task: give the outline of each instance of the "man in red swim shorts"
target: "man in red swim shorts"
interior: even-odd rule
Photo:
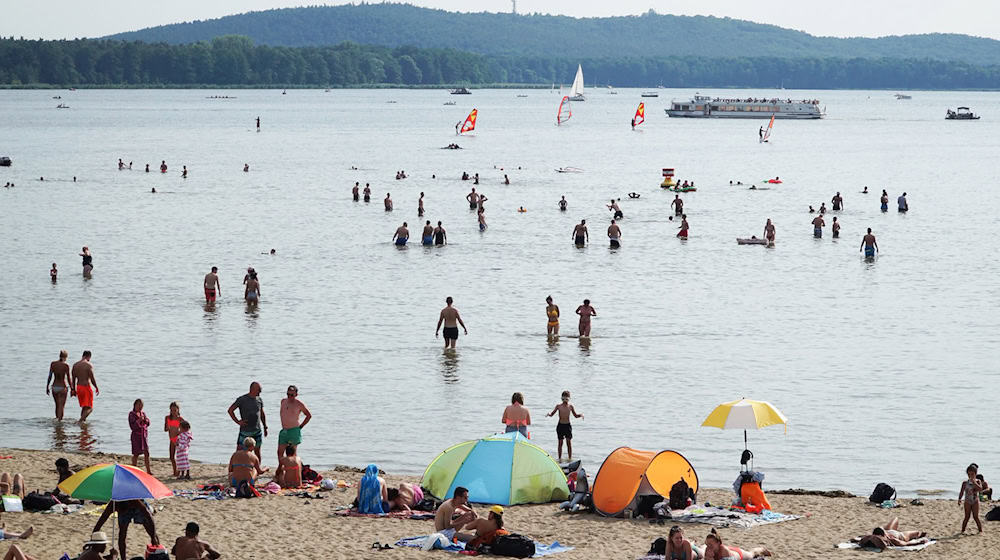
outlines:
[[[204,281],[204,290],[205,292],[206,304],[210,304],[215,303],[217,294],[221,296],[221,287],[217,273],[217,267],[213,266],[210,273],[206,274]]]
[[[71,379],[70,386],[71,394],[76,396],[81,407],[81,413],[80,422],[85,421],[93,410],[95,390],[99,396],[99,390],[90,360],[91,356],[91,351],[87,350],[83,352],[81,360],[73,364],[71,371]]]

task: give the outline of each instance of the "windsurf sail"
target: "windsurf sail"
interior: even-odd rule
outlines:
[[[472,131],[475,129],[477,117],[478,114],[477,109],[474,108],[468,115],[460,129],[460,134]]]
[[[570,98],[567,96],[563,96],[559,108],[557,115],[557,125],[560,125],[570,119],[572,115]]]
[[[632,126],[634,127],[639,125],[644,122],[644,103],[640,102],[633,118],[633,122]]]
[[[760,142],[768,142],[771,134],[774,123],[775,117],[772,113],[772,115],[768,125],[760,139]]]

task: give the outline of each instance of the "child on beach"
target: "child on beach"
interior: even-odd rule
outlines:
[[[175,455],[176,459],[175,467],[178,472],[177,478],[191,480],[190,471],[189,450],[190,442],[194,439],[190,431],[191,427],[189,423],[185,420],[181,420],[179,426],[180,432],[176,439]]]
[[[170,413],[165,418],[163,431],[168,432],[170,442],[169,451],[170,459],[173,469],[173,476],[178,477],[178,470],[175,456],[178,437],[181,431],[180,427],[184,419],[180,414],[179,405],[176,401],[170,403],[169,407]]]
[[[964,510],[965,514],[962,524],[961,533],[965,532],[970,516],[974,519],[979,533],[982,533],[982,524],[979,518],[979,509],[980,493],[989,488],[985,481],[977,478],[978,468],[978,464],[972,463],[967,468],[968,479],[962,482],[958,498],[959,504],[963,503],[964,496]]]
[[[132,465],[137,467],[138,456],[143,454],[145,466],[147,473],[151,474],[149,450],[148,445],[148,428],[150,424],[149,418],[143,411],[143,401],[140,399],[136,399],[128,418],[131,431]]]
[[[570,393],[568,390],[561,393],[561,403],[557,404],[551,412],[547,414],[548,418],[559,412],[559,421],[556,429],[558,441],[558,462],[561,463],[563,443],[565,439],[568,455],[568,460],[572,462],[572,427],[570,421],[570,414],[577,418],[583,419],[584,415],[576,412],[572,404],[570,404]]]

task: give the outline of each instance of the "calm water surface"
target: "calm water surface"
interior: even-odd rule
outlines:
[[[742,434],[699,427],[714,405],[743,396],[771,401],[789,417],[791,424],[750,433],[750,446],[773,487],[843,488],[862,493],[884,479],[905,493],[925,488],[957,489],[969,461],[980,463],[987,478],[998,469],[998,427],[991,414],[998,374],[996,247],[1000,141],[1000,93],[914,92],[911,101],[897,101],[887,92],[786,91],[782,96],[819,98],[829,117],[819,122],[777,121],[771,145],[757,144],[758,121],[668,119],[663,112],[671,97],[689,97],[694,91],[662,90],[659,99],[646,99],[647,123],[634,133],[628,126],[640,91],[593,92],[564,127],[553,126],[559,95],[545,91],[477,91],[466,97],[441,91],[227,91],[237,99],[209,100],[210,91],[0,91],[0,154],[14,158],[14,167],[0,169],[0,182],[18,186],[0,191],[0,228],[6,273],[0,298],[0,446],[129,451],[127,416],[134,398],[143,398],[156,427],[173,399],[193,426],[195,460],[226,461],[237,433],[225,410],[253,379],[261,380],[272,432],[264,456],[273,465],[279,400],[292,382],[315,414],[300,450],[307,464],[378,464],[389,471],[419,474],[437,453],[453,443],[494,433],[512,391],[522,391],[534,416],[533,439],[555,454],[555,420],[544,417],[567,388],[586,420],[575,422],[575,450],[593,472],[616,446],[677,449],[693,462],[705,486],[727,486],[737,473]],[[102,391],[88,426],[55,422],[43,388],[48,365],[64,347],[74,361],[89,348]],[[392,247],[391,235],[404,219],[417,238],[416,200],[423,190],[428,220],[443,220],[451,243],[446,248]],[[563,311],[563,334],[575,332],[574,308],[589,297],[598,311],[589,346],[570,336],[547,343],[543,299],[550,293]],[[667,216],[673,194],[658,189],[662,166],[698,183],[699,192],[684,194],[692,238],[680,243]],[[813,239],[807,206],[828,202],[837,190],[845,197],[842,239]],[[433,334],[438,312],[451,294],[471,332],[447,355]],[[458,180],[461,172],[480,173],[490,229],[481,234],[464,198],[471,185]],[[610,197],[623,197],[623,247],[610,252],[605,235]],[[264,299],[256,312],[245,309],[241,281],[248,264],[259,271]],[[200,280],[213,264],[221,269],[222,295],[216,309],[205,310]],[[438,148],[456,140],[453,127],[473,106],[479,109],[478,127],[457,152]],[[778,247],[738,246],[733,238],[761,234],[768,216],[776,223]],[[906,190],[912,210],[906,215],[878,211],[882,188],[894,198]],[[883,251],[873,264],[859,258],[860,237],[871,226]],[[591,246],[579,251],[571,244],[572,225],[585,217],[591,225]],[[944,111],[965,104],[984,116],[979,122],[944,122]],[[785,183],[757,192],[729,186],[730,179],[752,184],[776,175]],[[94,253],[94,279],[82,280],[78,252],[86,244]],[[351,202],[354,181],[373,184],[372,204]],[[153,454],[166,455],[167,437],[152,431]],[[171,167],[167,175],[141,171],[163,160]],[[391,191],[397,211],[385,213],[380,200]],[[62,272],[56,285],[47,279],[53,260]],[[132,171],[117,171],[117,158],[134,162]],[[564,165],[582,168],[580,175],[553,172]],[[765,91],[728,92],[725,96],[774,95]],[[561,194],[569,199],[569,212],[556,211]],[[399,168],[411,178],[392,180]]]

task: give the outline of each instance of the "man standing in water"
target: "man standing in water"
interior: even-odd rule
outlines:
[[[839,191],[838,191],[831,200],[832,206],[832,211],[839,211],[843,209],[843,200]]]
[[[445,349],[449,348],[449,340],[450,342],[450,348],[454,349],[458,336],[458,325],[462,326],[465,335],[469,335],[467,329],[457,309],[452,306],[453,302],[452,297],[448,296],[446,299],[446,307],[441,310],[435,334],[437,338],[443,322],[444,326],[444,339]]]
[[[260,122],[260,118],[259,115],[256,119],[256,128],[259,133],[260,130],[260,126],[261,128]]]
[[[68,394],[67,382],[70,376],[70,367],[67,362],[68,352],[61,349],[59,356],[59,360],[50,363],[50,369],[46,386],[46,394],[50,394],[50,383],[51,385],[51,394],[53,398],[55,406],[55,416],[57,420],[63,420],[64,409]]]
[[[210,273],[206,274],[203,282],[206,301],[206,304],[214,304],[216,300],[216,296],[221,294],[221,287],[217,273],[217,267],[213,266]]]
[[[398,228],[394,233],[393,240],[396,246],[405,246],[407,242],[409,235],[406,222],[403,222],[403,225]]]
[[[352,190],[352,194],[353,200],[354,202],[358,202],[360,198],[359,194],[360,190],[359,182],[356,182]]]
[[[429,246],[433,244],[434,228],[429,220],[427,220],[422,232],[421,243],[425,246]]]
[[[392,211],[393,209],[393,204],[391,198],[390,193],[386,193],[388,194],[384,200],[385,211]]]
[[[620,248],[620,244],[621,232],[620,227],[616,223],[616,222],[613,218],[607,232],[607,234],[610,240],[610,247],[613,249]]]
[[[825,225],[822,215],[817,215],[812,221],[814,228],[814,238],[822,238],[822,229]]]
[[[278,458],[279,464],[286,451],[286,447],[291,446],[295,448],[301,443],[301,430],[311,419],[311,413],[303,402],[297,399],[298,391],[296,385],[289,385],[286,393],[287,397],[280,402],[280,416],[282,427],[278,439]],[[300,416],[304,416],[303,421],[299,422]]]
[[[579,323],[579,334],[580,338],[590,338],[591,322],[591,318],[597,316],[596,310],[590,305],[590,299],[585,299],[582,305],[577,308],[576,313],[580,316]]]
[[[424,206],[423,202],[424,196],[424,192],[421,192],[418,201],[418,217],[423,217],[424,213]]]
[[[578,247],[584,247],[589,241],[589,233],[586,224],[586,220],[584,219],[574,227],[573,235],[575,244]]]
[[[259,461],[261,453],[261,446],[263,439],[268,433],[262,400],[260,397],[261,385],[255,381],[250,384],[249,392],[237,398],[235,402],[229,407],[228,412],[232,420],[240,426],[239,434],[237,440],[237,450],[243,449],[243,440],[248,437],[255,441],[255,447],[254,451]],[[240,411],[240,418],[235,417],[234,412],[238,407]],[[263,425],[263,431],[260,430]]]
[[[679,196],[675,194],[675,199],[671,202],[671,206],[674,207],[675,216],[681,216],[683,213],[683,200]]]
[[[901,196],[897,200],[898,208],[898,212],[908,212],[908,204],[906,198],[906,192],[903,192]]]
[[[475,188],[473,187],[470,193],[465,197],[469,203],[470,209],[478,209],[479,196],[477,193]]]
[[[84,422],[93,411],[95,391],[98,396],[99,390],[90,360],[92,353],[88,350],[84,350],[81,360],[73,364],[71,371],[70,388],[71,394],[76,396],[81,407],[81,411],[80,422]]]
[[[764,233],[764,237],[767,241],[767,246],[774,246],[775,240],[775,227],[772,222],[770,218],[768,218],[765,226]]]
[[[867,233],[863,238],[860,250],[859,251],[863,250],[866,258],[870,259],[874,258],[878,248],[875,236],[872,233],[872,229],[867,227]]]

